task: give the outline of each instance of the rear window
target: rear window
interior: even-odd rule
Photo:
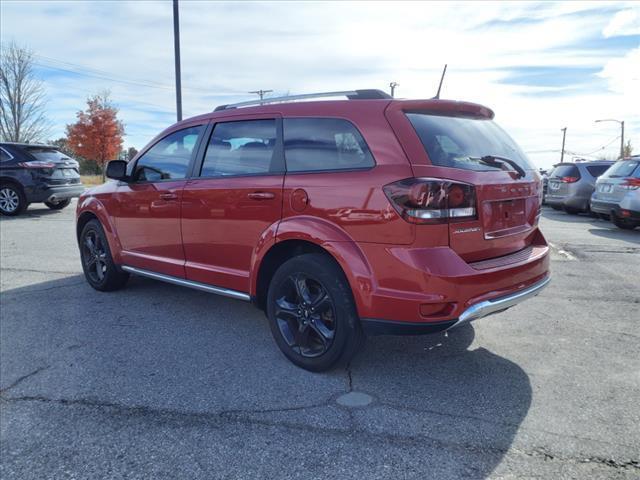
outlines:
[[[586,168],[591,175],[596,178],[600,176],[610,168],[610,165],[601,165],[597,166],[587,166]]]
[[[58,162],[62,160],[71,160],[71,158],[59,151],[55,149],[46,148],[38,147],[22,147],[39,161],[49,161]]]
[[[476,119],[435,115],[422,112],[415,112],[406,114],[419,137],[432,163],[439,166],[481,171],[488,171],[501,170],[499,166],[486,165],[479,160],[482,156],[498,156],[507,158],[514,161],[525,170],[533,170],[534,167],[517,145],[496,123],[488,119]]]
[[[550,178],[573,177],[580,177],[579,171],[576,166],[571,164],[565,165],[559,165],[555,167],[550,176]]]
[[[284,147],[287,172],[302,172],[336,170],[350,170],[371,167],[375,165],[374,160],[363,138],[357,129],[348,120],[327,118],[297,118],[283,120]]]
[[[640,174],[640,168],[638,168],[640,161],[618,161],[610,167],[606,173],[605,177],[610,178],[619,178],[632,176],[635,171],[637,175]]]

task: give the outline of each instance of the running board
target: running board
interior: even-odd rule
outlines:
[[[138,275],[173,284],[207,292],[236,299],[247,301],[250,301],[250,295],[237,291],[214,286],[171,276],[137,268],[123,265],[122,270]]]

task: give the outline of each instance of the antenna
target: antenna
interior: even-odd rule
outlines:
[[[436,96],[433,98],[437,99],[441,98],[440,97],[441,88],[443,83],[444,78],[447,68],[447,64],[445,64],[444,67],[440,81]]]

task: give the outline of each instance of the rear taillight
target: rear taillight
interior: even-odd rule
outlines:
[[[410,178],[387,185],[382,188],[395,209],[406,221],[419,224],[440,223],[477,219],[476,200],[475,189],[473,185],[458,182],[428,178]]]
[[[629,178],[625,178],[623,183],[621,184],[621,188],[628,190],[635,190],[639,188],[640,188],[640,178],[636,178],[630,177]]]
[[[43,169],[50,169],[55,168],[55,164],[50,162],[38,161],[29,161],[27,162],[23,162],[19,163],[19,166],[26,168]]]
[[[566,176],[564,177],[563,177],[559,180],[563,183],[574,183],[578,181],[579,179],[579,177],[571,176]]]

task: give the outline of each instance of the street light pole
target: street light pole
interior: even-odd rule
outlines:
[[[560,163],[564,162],[563,161],[564,154],[565,150],[565,144],[567,127],[565,127],[560,130],[563,132],[562,146]]]
[[[174,37],[175,68],[176,98],[177,121],[182,121],[182,107],[181,84],[180,49],[179,20],[178,0],[173,0],[173,15]]]
[[[400,85],[396,82],[392,82],[388,85],[390,86],[390,91],[391,97],[394,97],[395,88],[399,86]]]
[[[599,119],[601,120],[596,120],[595,123],[604,122],[615,122],[620,124],[621,128],[621,132],[620,139],[621,137],[620,150],[620,159],[624,158],[624,121],[622,121],[614,119]]]

